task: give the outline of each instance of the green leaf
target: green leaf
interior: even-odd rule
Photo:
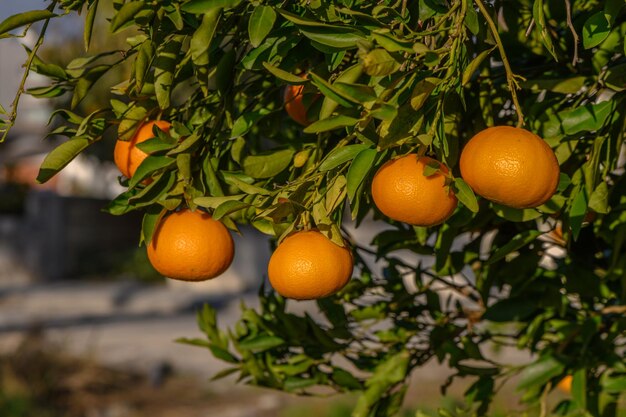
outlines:
[[[86,73],[79,79],[74,89],[74,93],[72,98],[71,107],[73,110],[85,98],[87,94],[102,75],[104,75],[111,67],[107,65],[98,65],[88,69]]]
[[[363,72],[363,68],[361,64],[357,64],[341,72],[335,81],[335,83],[341,82],[342,83],[354,83],[359,79]],[[323,101],[320,109],[319,118],[324,119],[330,116],[334,111],[339,104],[338,102],[327,96],[326,96]],[[339,90],[339,94],[343,91]]]
[[[209,60],[208,53],[210,45],[215,33],[221,14],[221,9],[215,9],[204,14],[200,25],[191,37],[190,48],[191,58],[195,65],[201,66],[209,64]]]
[[[285,381],[283,387],[287,392],[303,389],[317,384],[317,380],[310,378],[305,378],[294,376],[289,376]]]
[[[522,390],[535,387],[540,387],[546,384],[551,379],[563,373],[564,365],[551,356],[543,356],[536,361],[524,367],[524,368],[520,375],[520,378],[517,389]]]
[[[333,130],[344,127],[353,126],[358,122],[358,119],[342,115],[337,115],[339,116],[334,116],[321,120],[315,122],[303,129],[303,133],[319,133]]]
[[[339,91],[345,94],[346,96],[356,100],[361,103],[368,103],[376,101],[378,98],[375,91],[372,87],[365,85],[359,84],[355,84],[342,82],[337,80],[331,85]]]
[[[249,350],[259,352],[271,349],[275,347],[281,346],[285,344],[285,341],[281,338],[276,336],[266,335],[255,336],[255,337],[240,341],[238,344],[239,348],[243,350]]]
[[[256,122],[265,116],[268,112],[264,110],[253,112],[247,112],[238,117],[233,124],[230,136],[231,139],[234,139],[238,137],[243,136],[254,126]]]
[[[354,157],[347,174],[347,193],[350,203],[354,200],[361,185],[372,168],[378,152],[374,149],[363,149]]]
[[[416,111],[422,108],[433,91],[440,82],[442,80],[436,79],[438,78],[427,77],[416,84],[412,91],[410,101],[411,108]]]
[[[182,36],[178,35],[167,41],[163,47],[157,51],[157,56],[154,65],[154,86],[158,104],[161,109],[167,109],[170,105],[170,99],[173,80],[179,54],[182,48]]]
[[[35,55],[32,62],[31,67],[32,70],[37,73],[46,76],[50,78],[55,78],[61,80],[68,80],[68,75],[64,69],[56,64],[48,63],[43,62],[39,57]],[[32,53],[32,50],[27,47],[23,45],[24,48],[29,55]]]
[[[270,178],[276,176],[288,167],[294,154],[294,149],[284,149],[269,153],[260,155],[251,155],[244,158],[243,163],[243,169],[246,174],[254,178]]]
[[[55,175],[75,158],[79,154],[92,143],[86,138],[75,138],[61,144],[48,154],[41,165],[36,181],[39,183],[43,183],[47,181]]]
[[[191,0],[181,6],[181,10],[187,12],[197,14],[203,14],[219,8],[228,9],[233,8],[239,5],[243,0]]]
[[[135,208],[145,207],[155,203],[163,197],[174,185],[176,181],[176,176],[174,172],[169,172],[158,176],[158,178],[139,191],[133,196],[128,199],[127,203]]]
[[[219,220],[225,216],[250,207],[250,205],[246,203],[240,201],[234,200],[229,200],[231,201],[226,201],[217,207],[213,214],[213,218],[216,220]]]
[[[581,229],[588,207],[588,200],[586,188],[583,186],[578,188],[578,191],[573,198],[571,208],[569,214],[570,225],[574,239],[577,239],[579,233]]]
[[[473,191],[467,183],[458,177],[454,179],[453,186],[455,194],[458,200],[463,204],[471,211],[475,213],[479,211],[478,201]]]
[[[626,392],[626,374],[625,376],[621,376],[609,377],[602,381],[602,386],[606,392],[615,393],[622,393]]]
[[[0,22],[0,38],[4,37],[8,32],[14,29],[39,21],[52,18],[57,17],[57,15],[48,10],[34,10],[13,15]]]
[[[587,19],[583,25],[582,36],[583,45],[585,49],[589,49],[599,45],[601,43],[607,38],[610,32],[610,23],[605,14],[604,11],[599,11]]]
[[[401,65],[399,61],[384,49],[378,48],[369,52],[365,55],[361,57],[364,70],[368,75],[375,76],[385,76],[390,75],[398,71]]]
[[[551,35],[548,29],[546,20],[544,12],[544,0],[534,0],[533,7],[533,17],[535,21],[537,29],[539,30],[542,41],[549,53],[557,60],[557,58],[552,40]]]
[[[544,232],[537,230],[527,230],[518,234],[514,237],[506,244],[500,248],[494,253],[490,257],[487,262],[491,264],[503,258],[507,255],[527,245],[533,241]]]
[[[592,210],[596,212],[601,214],[605,214],[609,212],[609,206],[608,202],[609,196],[609,191],[608,186],[606,182],[601,182],[597,187],[592,193],[590,197],[588,207]]]
[[[241,179],[235,174],[227,172],[222,172],[223,178],[224,176],[224,181],[228,184],[236,187],[243,192],[250,195],[258,194],[261,195],[271,195],[270,191],[266,190],[266,189],[249,184]]]
[[[493,204],[493,209],[496,214],[500,217],[513,222],[524,222],[532,220],[541,217],[542,213],[540,211],[533,209],[517,209],[494,203]]]
[[[482,52],[475,57],[468,65],[465,69],[463,73],[461,85],[466,85],[470,80],[473,75],[484,61],[491,53],[496,47],[495,46],[491,48]]]
[[[254,8],[249,20],[248,31],[251,44],[254,47],[258,47],[270,32],[276,20],[276,13],[272,7],[262,5]]]
[[[353,145],[349,145],[333,149],[324,159],[320,165],[318,169],[322,172],[330,170],[356,157],[356,155],[365,149],[371,148],[369,145],[361,144],[357,144]]]
[[[156,228],[161,218],[167,213],[167,209],[161,209],[157,206],[151,206],[147,211],[142,220],[141,240],[147,247],[150,243]]]
[[[601,129],[609,116],[613,114],[617,103],[615,99],[594,104],[588,104],[574,108],[557,114],[561,121],[563,132],[569,135],[573,135],[585,131],[593,132]]]
[[[349,390],[361,390],[362,386],[361,382],[351,373],[345,370],[340,368],[334,367],[332,372],[331,379],[337,384]]]
[[[248,194],[236,194],[238,195],[222,196],[208,196],[198,197],[194,199],[194,203],[202,207],[215,209],[222,204],[228,201],[238,201],[245,197]]]
[[[467,2],[471,5],[467,8],[464,22],[466,27],[471,31],[473,35],[478,35],[480,30],[480,26],[477,12],[475,11],[471,1]]]
[[[313,82],[319,89],[323,95],[344,107],[353,107],[355,103],[358,104],[358,100],[351,97],[342,91],[336,88],[327,81],[326,80],[311,72],[310,75]]]
[[[585,410],[587,406],[587,380],[586,376],[587,370],[583,368],[578,370],[573,374],[572,379],[572,384],[571,393],[574,404],[576,404],[577,408],[581,410]]]
[[[34,97],[41,98],[49,98],[58,97],[66,93],[67,90],[57,85],[53,85],[45,87],[30,88],[25,91],[28,94]]]
[[[111,21],[110,28],[111,32],[115,33],[121,29],[123,29],[144,7],[147,4],[142,0],[138,1],[132,1],[124,4],[118,12],[114,16]]]
[[[271,73],[278,78],[290,84],[299,85],[304,84],[309,81],[304,77],[299,76],[283,70],[267,62],[263,62],[263,66]]]
[[[94,2],[88,5],[88,13],[85,20],[85,24],[83,34],[83,39],[85,50],[88,50],[91,41],[95,19],[99,2],[99,0],[95,0]]]
[[[399,39],[395,37],[391,34],[387,32],[379,32],[373,31],[371,34],[373,40],[375,40],[381,47],[390,52],[404,52],[415,53],[413,47],[413,43],[409,41]]]
[[[561,94],[575,94],[579,92],[588,81],[590,81],[590,77],[582,76],[576,76],[568,78],[557,78],[535,79],[531,79],[520,83],[523,88],[529,89],[537,93],[541,92],[542,90],[546,90]]]
[[[145,159],[144,159],[135,172],[129,182],[129,189],[134,187],[147,177],[154,172],[171,166],[175,164],[176,159],[165,156],[149,156]]]
[[[278,10],[280,14],[288,20],[297,25],[301,33],[308,38],[322,45],[338,49],[349,49],[356,48],[357,42],[366,40],[364,34],[360,31],[352,27],[346,26],[341,26],[321,23],[316,21],[309,20],[282,10]]]

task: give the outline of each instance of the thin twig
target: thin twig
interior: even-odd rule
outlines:
[[[529,37],[531,32],[533,29],[535,25],[535,21],[534,18],[532,18],[527,29],[525,33],[525,37]]]
[[[515,77],[516,77],[511,68],[503,45],[496,26],[482,1],[483,0],[475,0],[475,2],[479,8],[483,16],[487,22],[497,44],[506,73],[507,82],[518,119],[517,127],[520,127],[524,125],[524,117],[517,97],[516,90],[519,86]]]
[[[625,314],[626,312],[626,306],[622,305],[619,305],[615,306],[609,306],[602,309],[602,313],[603,315],[612,314]]]
[[[4,141],[8,135],[9,131],[13,126],[17,118],[17,113],[20,99],[25,90],[25,85],[37,52],[43,43],[45,35],[50,19],[50,18],[45,19],[45,20],[37,41],[33,47],[24,66],[25,69],[21,79],[20,84],[13,101],[11,104],[11,112],[8,121],[9,123],[1,134],[0,139],[0,144]],[[57,2],[55,1],[47,8],[51,11],[54,10]]]
[[[547,398],[548,394],[552,387],[552,385],[550,381],[545,387],[541,396],[540,407],[540,413],[539,417],[546,417],[547,415],[548,404],[547,403]]]
[[[407,5],[407,0],[403,0],[402,3],[402,5],[401,14],[402,17],[403,19],[406,11]],[[404,27],[404,22],[402,22],[400,26],[400,31],[403,31]]]
[[[564,0],[566,6],[567,24],[569,28],[572,33],[574,41],[574,54],[572,64],[575,67],[578,62],[578,46],[579,38],[577,33],[573,25],[572,18],[571,8],[571,4],[570,0]]]

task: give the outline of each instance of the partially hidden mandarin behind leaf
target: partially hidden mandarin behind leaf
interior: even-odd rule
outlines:
[[[139,127],[133,137],[129,141],[117,140],[114,151],[114,160],[116,165],[122,174],[128,178],[132,177],[139,166],[148,156],[145,152],[138,148],[137,144],[145,141],[155,136],[153,132],[153,126],[155,125],[161,130],[167,133],[172,125],[169,122],[160,120],[158,121],[151,121],[146,123]]]
[[[232,262],[234,255],[234,244],[230,232],[221,222],[215,220],[207,213],[199,210],[193,211],[186,209],[165,216],[157,226],[147,250],[148,258],[155,269],[164,276],[174,279],[188,281],[202,281],[216,277],[226,271]]]
[[[304,85],[289,85],[285,88],[284,97],[284,106],[287,113],[292,119],[301,125],[307,126],[312,123],[307,117],[307,113],[308,109],[304,102],[304,93],[303,95]]]
[[[457,199],[447,183],[448,167],[435,160],[426,156],[419,157],[415,154],[410,154],[387,162],[378,170],[374,176],[371,189],[372,197],[377,208],[384,214],[392,219],[413,225],[426,227],[440,224],[451,216],[458,204]],[[437,170],[429,176],[430,170],[426,167],[433,167]]]
[[[270,282],[275,291],[285,297],[299,300],[316,299],[328,296],[338,291],[346,285],[351,277],[353,268],[353,258],[349,249],[337,245],[317,230],[295,232],[285,238],[271,256],[268,267],[268,274]]]
[[[465,145],[460,158],[460,168],[462,177],[475,193],[491,201],[518,209],[538,207],[548,201],[555,192],[559,181],[559,165],[555,154],[545,141],[535,134],[524,129],[507,126],[489,127],[478,133]]]
[[[560,390],[565,393],[570,393],[571,391],[573,377],[571,375],[567,375],[562,379],[558,382],[557,387]]]

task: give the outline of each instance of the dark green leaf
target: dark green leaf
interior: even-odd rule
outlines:
[[[110,29],[112,33],[114,33],[123,28],[134,18],[137,13],[143,9],[146,4],[145,2],[140,0],[141,1],[132,1],[124,4],[121,8],[115,15],[111,21]]]
[[[83,34],[83,39],[85,50],[88,50],[91,41],[95,19],[99,2],[99,0],[95,0],[93,3],[89,4],[88,9],[88,13],[85,20],[85,24]]]
[[[503,258],[509,254],[527,245],[533,241],[544,232],[537,230],[527,230],[518,234],[514,237],[506,244],[500,248],[494,253],[491,256],[488,261],[488,263],[493,263]]]
[[[524,298],[509,298],[497,302],[489,307],[485,312],[482,317],[485,320],[496,322],[504,323],[508,322],[521,321],[529,317],[534,312],[537,307]]]
[[[195,65],[201,66],[209,64],[208,51],[220,18],[221,13],[220,9],[215,9],[204,14],[200,25],[191,38],[190,45],[191,58]]]
[[[347,194],[350,202],[353,201],[361,185],[372,168],[378,152],[374,149],[363,149],[354,157],[347,174]]]
[[[152,238],[158,223],[163,216],[167,213],[167,209],[161,209],[157,206],[149,207],[147,211],[143,217],[142,223],[141,236],[141,240],[146,246],[150,244]]]
[[[599,11],[586,20],[583,26],[582,35],[583,45],[585,49],[589,49],[598,45],[607,38],[610,32],[610,23],[603,11]]]
[[[86,138],[75,138],[61,144],[48,154],[41,165],[37,178],[37,183],[43,183],[47,181],[55,175],[75,158],[79,154],[92,143]]]
[[[536,361],[526,366],[520,375],[520,379],[518,385],[518,390],[522,390],[530,388],[543,386],[545,384],[551,379],[563,373],[564,365],[551,356],[543,356]]]
[[[144,159],[137,169],[132,177],[129,182],[129,187],[132,188],[138,184],[143,180],[153,173],[159,170],[166,168],[175,164],[176,159],[165,156],[149,156],[145,159]]]
[[[264,351],[276,347],[284,345],[285,341],[281,338],[276,336],[266,335],[260,335],[252,338],[240,341],[238,345],[240,349],[245,350],[251,350],[257,352]]]

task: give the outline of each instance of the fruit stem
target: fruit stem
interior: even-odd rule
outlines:
[[[508,88],[510,91],[515,109],[518,118],[517,127],[522,127],[524,124],[524,117],[517,97],[516,90],[519,89],[519,85],[511,68],[503,45],[496,26],[493,20],[486,9],[482,0],[474,0],[488,24],[496,42],[499,50],[506,74]]]

